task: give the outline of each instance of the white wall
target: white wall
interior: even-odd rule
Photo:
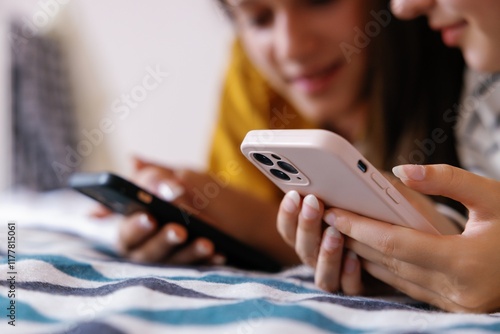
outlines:
[[[79,123],[80,145],[72,149],[87,149],[90,153],[87,164],[82,167],[87,170],[110,169],[127,175],[130,171],[130,155],[137,154],[171,165],[204,166],[219,96],[220,84],[227,61],[228,49],[232,36],[230,25],[213,0],[36,0],[1,0],[0,5],[0,125],[0,159],[5,162],[8,144],[7,140],[8,76],[8,42],[6,38],[6,17],[14,13],[21,13],[26,23],[30,22],[32,26],[59,36],[64,42],[72,77]],[[7,183],[6,163],[2,163],[0,167],[0,189]],[[152,70],[168,73],[168,77],[161,78],[159,83],[148,77]],[[102,121],[107,122],[108,132],[101,139],[97,132]],[[86,142],[81,131],[94,132],[94,143]],[[126,95],[130,96],[132,108],[127,107]],[[50,18],[50,23],[44,24],[43,17]],[[149,89],[144,89],[144,79]]]

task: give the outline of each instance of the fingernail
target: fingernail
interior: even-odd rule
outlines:
[[[329,211],[324,217],[323,219],[327,224],[332,226],[333,227],[336,220],[336,216],[333,212]]]
[[[148,215],[146,214],[141,214],[139,217],[138,221],[138,225],[143,229],[147,231],[149,231],[153,229],[154,225],[152,221],[150,220]]]
[[[317,217],[319,213],[319,203],[317,199],[314,195],[307,195],[304,199],[304,204],[302,208],[302,214],[304,218],[309,219],[313,219]]]
[[[215,255],[212,260],[215,265],[224,265],[226,262],[227,261],[225,256],[219,255]]]
[[[403,165],[401,165],[393,167],[392,171],[395,176],[400,179],[408,179],[408,176],[407,176],[405,171],[404,170]]]
[[[283,209],[289,213],[295,213],[297,210],[300,204],[300,196],[297,191],[293,190],[288,192],[285,196],[283,200]]]
[[[392,0],[392,8],[398,8],[404,5],[404,1],[406,0]]]
[[[183,194],[184,194],[185,190],[182,186],[174,184],[163,182],[161,182],[158,186],[158,193],[162,199],[164,199],[169,202],[173,201]]]
[[[412,180],[416,181],[420,181],[424,180],[425,176],[425,170],[424,166],[420,165],[399,165],[401,166],[397,166],[392,169],[394,175],[399,178],[402,179]]]
[[[349,250],[346,257],[344,267],[344,271],[348,274],[352,274],[356,270],[358,263],[358,259],[357,255],[353,252]]]
[[[340,246],[342,239],[342,237],[340,233],[337,229],[332,226],[331,226],[326,229],[325,237],[323,238],[322,245],[323,248],[328,251],[332,251],[336,249]]]
[[[130,256],[130,260],[134,262],[146,262],[145,256],[141,253],[132,253]]]
[[[175,229],[168,229],[166,235],[166,237],[167,241],[171,244],[180,244],[182,241],[181,237],[179,235]]]
[[[197,242],[195,248],[196,248],[196,252],[200,255],[204,256],[210,254],[210,248],[206,246],[207,245],[203,242]]]

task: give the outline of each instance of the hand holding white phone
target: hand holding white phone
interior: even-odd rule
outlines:
[[[296,190],[302,195],[313,194],[319,198],[329,207],[336,207],[379,220],[420,230],[428,233],[439,234],[436,228],[426,220],[386,178],[374,167],[344,138],[332,132],[324,130],[255,130],[249,132],[242,143],[241,150],[246,157],[281,189],[285,192]]]

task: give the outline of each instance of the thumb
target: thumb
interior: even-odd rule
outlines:
[[[134,155],[133,157],[132,155],[132,160],[133,166],[135,171],[140,171],[146,168],[147,167],[156,167],[159,165],[157,164],[156,164],[138,156]]]
[[[500,193],[500,183],[494,180],[479,176],[470,172],[448,165],[441,164],[437,165],[404,165],[393,167],[393,173],[407,186],[420,192],[431,195],[439,195],[451,198],[464,204],[469,210],[481,208],[494,208],[499,203]]]

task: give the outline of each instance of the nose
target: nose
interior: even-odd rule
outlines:
[[[309,20],[306,15],[304,15],[299,11],[289,10],[289,11],[282,13],[276,17],[274,36],[274,46],[277,59],[284,60],[292,60],[302,62],[307,60],[310,56],[314,54],[317,44],[316,38],[313,29],[314,23]]]
[[[435,0],[391,0],[391,7],[392,11],[395,15],[401,19],[412,19],[421,15],[426,15],[432,8],[435,4]]]

